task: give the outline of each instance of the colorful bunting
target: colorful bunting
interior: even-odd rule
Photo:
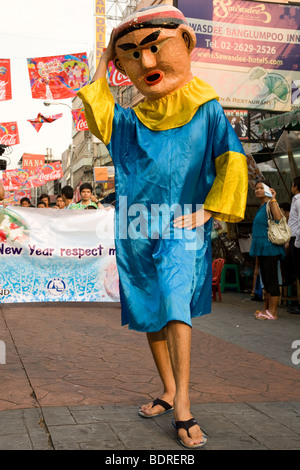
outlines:
[[[27,64],[30,80],[32,98],[37,99],[49,99],[54,100],[71,98],[75,96],[77,91],[90,82],[90,75],[88,61],[86,52],[73,54],[32,58],[27,58]],[[11,84],[11,70],[10,59],[0,59],[0,101],[3,101],[12,99]],[[20,144],[17,122],[10,122],[0,123],[0,144],[10,146]],[[130,79],[119,72],[115,67],[111,61],[108,68],[109,83],[114,86],[132,85]],[[40,112],[35,119],[27,119],[38,133],[44,123],[50,123],[62,117],[62,113],[50,116],[45,116]],[[88,129],[85,114],[83,108],[72,110],[72,115],[76,131],[87,131]]]
[[[47,117],[39,113],[36,119],[29,119],[28,122],[30,122],[33,126],[38,133],[40,129],[44,123],[51,123],[60,118],[63,114],[61,113]]]
[[[49,181],[52,181],[63,177],[61,162],[52,162],[54,163],[42,165],[42,167],[38,167],[34,169],[20,169],[6,170],[2,172],[3,180],[3,186],[6,191],[13,191],[21,189],[19,188],[27,189],[36,187],[41,186],[45,184]]]

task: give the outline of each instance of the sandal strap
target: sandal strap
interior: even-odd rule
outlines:
[[[274,320],[275,318],[273,314],[268,310],[266,310],[266,314],[268,318]]]
[[[163,407],[166,411],[173,408],[172,405],[171,405],[165,401],[159,398],[157,398],[153,401],[152,408],[157,405],[159,405]]]
[[[185,429],[187,431],[189,438],[189,430],[192,426],[197,425],[197,420],[196,422],[195,418],[192,418],[186,421],[176,421],[175,424],[177,430],[181,428]]]

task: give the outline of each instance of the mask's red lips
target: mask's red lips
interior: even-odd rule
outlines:
[[[162,72],[158,71],[154,71],[147,75],[144,79],[146,83],[148,86],[152,86],[157,84],[162,80],[163,76]]]

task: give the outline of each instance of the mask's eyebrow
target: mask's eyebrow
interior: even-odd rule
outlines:
[[[138,46],[136,44],[132,43],[127,43],[119,45],[117,47],[125,51],[132,50],[132,49],[136,49]]]
[[[142,46],[147,44],[151,42],[153,42],[157,40],[161,32],[161,30],[157,30],[144,38],[140,43],[139,46]],[[138,48],[138,46],[134,43],[125,43],[123,44],[117,46],[117,47],[125,51],[133,50],[134,49]]]
[[[147,36],[141,41],[139,45],[142,46],[146,44],[157,40],[161,32],[161,30],[158,30],[154,32]]]

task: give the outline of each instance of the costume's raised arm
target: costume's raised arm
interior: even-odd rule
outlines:
[[[114,112],[114,99],[109,89],[106,78],[101,78],[81,89],[77,94],[81,99],[83,103],[87,122],[90,132],[102,141],[106,145],[110,142]]]
[[[227,222],[235,223],[241,221],[244,217],[246,205],[248,188],[248,171],[246,158],[244,154],[242,146],[234,130],[223,112],[220,112],[217,120],[213,137],[213,157],[215,161],[216,176],[211,189],[206,198],[204,205],[204,209],[213,212],[215,218]]]
[[[104,52],[100,60],[95,74],[91,83],[82,88],[77,94],[81,99],[83,103],[87,122],[90,132],[102,141],[106,145],[110,142],[114,112],[114,99],[110,91],[106,78],[107,68],[109,61],[113,59],[114,51],[112,36],[108,47]]]

